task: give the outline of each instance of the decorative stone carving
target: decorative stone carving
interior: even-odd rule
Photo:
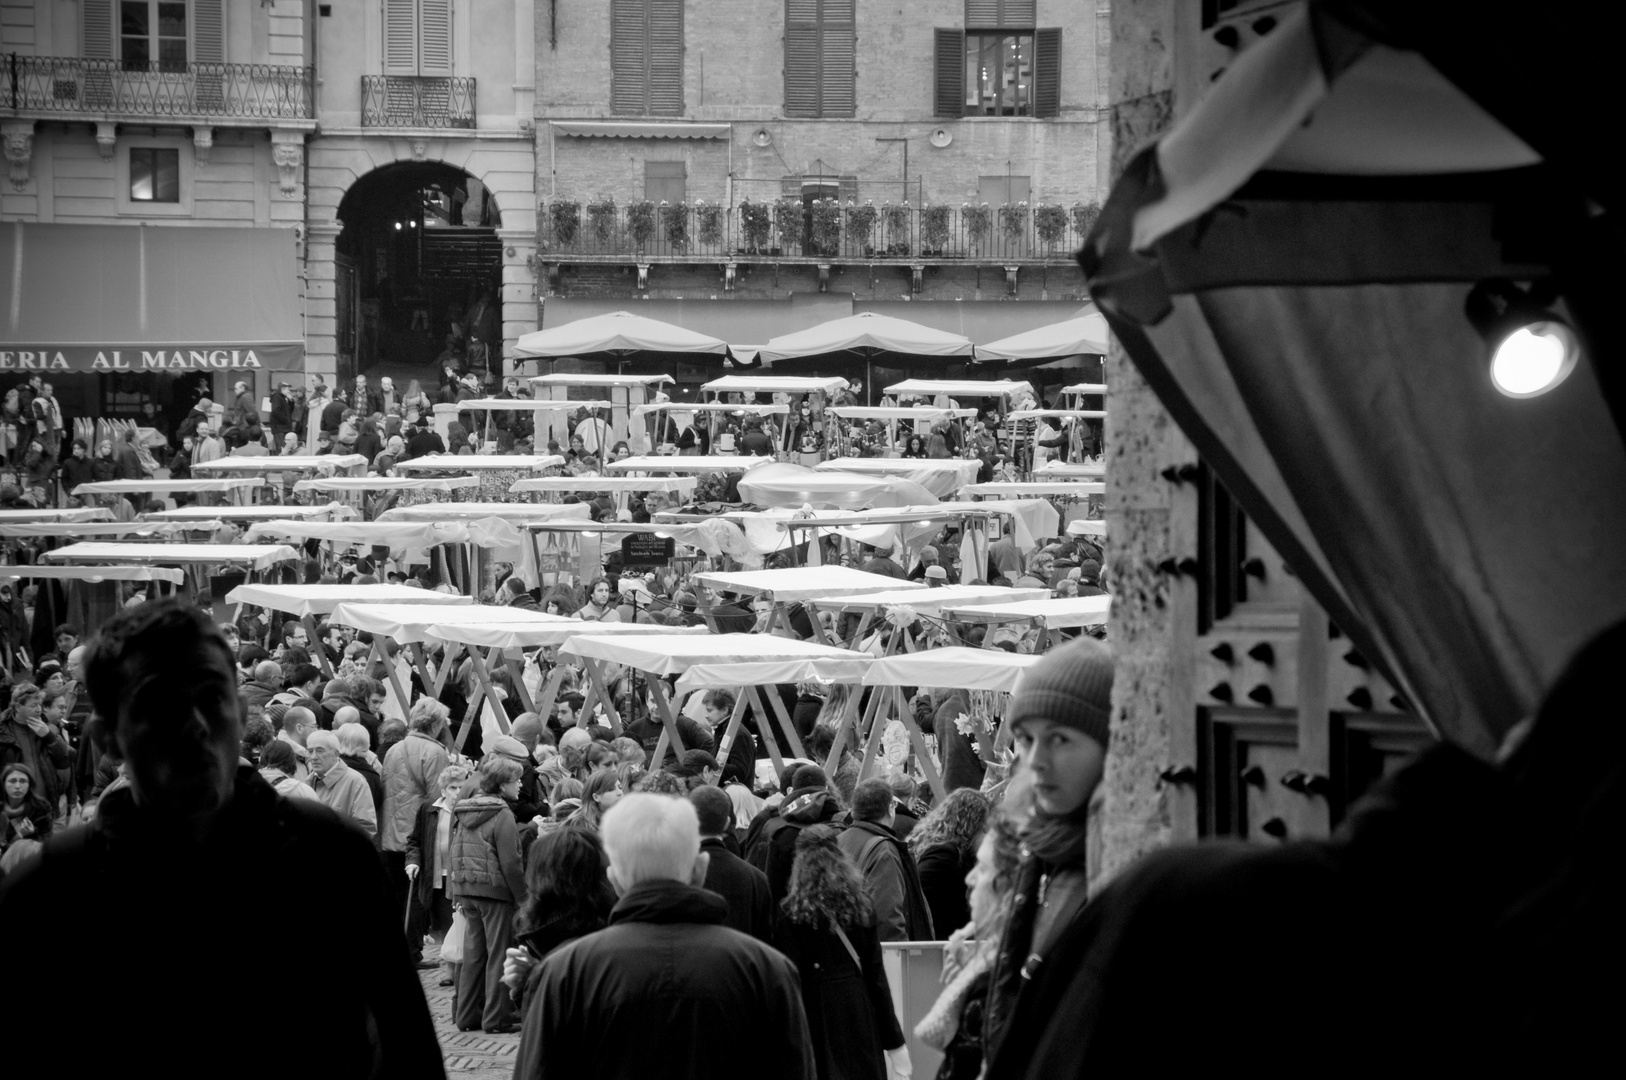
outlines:
[[[1010,295],[1016,295],[1018,291],[1018,274],[1021,266],[1004,266],[1006,274],[1007,284],[1007,290]]]
[[[115,152],[116,136],[116,124],[112,122],[97,122],[95,126],[95,137],[99,155],[103,161],[112,161]]]
[[[272,155],[279,174],[279,188],[284,197],[293,197],[298,191],[299,171],[304,159],[304,138],[301,132],[272,132]]]
[[[725,292],[734,292],[737,280],[737,263],[732,261],[723,264],[724,276],[724,286]]]
[[[637,277],[637,288],[641,291],[647,291],[649,286],[648,281],[649,272],[651,264],[645,263],[636,263]]]
[[[411,142],[411,149],[412,157],[415,162],[425,162],[427,153],[427,144],[425,139],[413,139]]]
[[[819,284],[819,291],[826,294],[829,290],[829,280],[832,264],[826,263],[817,264]]]
[[[925,264],[921,263],[910,264],[911,284],[911,294],[919,295],[923,288],[923,279],[925,271]]]
[[[194,149],[195,147],[194,158],[197,163],[208,163],[213,143],[213,129],[209,126],[194,128],[193,133]]]
[[[3,139],[4,153],[9,166],[11,184],[18,190],[23,190],[28,184],[32,153],[33,121],[5,123],[0,129],[0,139]]]

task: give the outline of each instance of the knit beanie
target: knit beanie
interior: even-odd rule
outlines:
[[[1045,719],[1077,730],[1099,743],[1104,749],[1109,747],[1112,687],[1114,662],[1110,648],[1093,639],[1082,637],[1047,653],[1044,659],[1023,674],[1008,708],[1005,723],[1014,726],[1030,719]]]

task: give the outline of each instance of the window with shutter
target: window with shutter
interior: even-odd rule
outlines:
[[[81,0],[81,42],[83,55],[88,58],[112,58],[114,54],[114,33],[113,0]]]
[[[1036,24],[1036,0],[965,0],[965,25],[968,30],[983,29],[1032,29]]]
[[[615,114],[681,116],[684,109],[683,74],[683,0],[611,0],[611,110]]]
[[[418,19],[417,0],[384,0],[384,74],[389,75],[418,75]]]
[[[649,11],[648,114],[663,116],[680,116],[684,113],[683,67],[683,0],[648,0]]]
[[[966,34],[957,28],[937,28],[935,33],[934,94],[934,115],[941,117],[958,117],[964,115]]]
[[[1054,117],[1060,114],[1061,41],[1062,31],[1058,28],[1037,29],[1035,36],[1033,80],[1034,86],[1033,115],[1037,117]]]
[[[225,62],[224,31],[224,0],[193,0],[192,7],[193,33],[193,59],[200,63],[221,63]]]
[[[428,76],[450,76],[452,72],[452,19],[451,0],[418,0],[419,8],[418,37],[419,41],[418,74]]]
[[[785,114],[794,117],[850,117],[856,115],[855,86],[856,26],[854,0],[786,0],[785,63]]]

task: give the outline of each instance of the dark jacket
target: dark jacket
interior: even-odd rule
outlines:
[[[702,843],[702,851],[709,853],[710,859],[703,887],[722,897],[728,906],[725,925],[772,945],[775,919],[775,908],[765,874],[728,850],[723,840],[716,838],[706,838]]]
[[[451,842],[451,870],[454,897],[471,896],[518,904],[525,896],[518,839],[513,813],[499,796],[482,794],[459,801],[453,811],[454,821]]]
[[[862,874],[875,912],[877,933],[882,941],[934,941],[933,924],[913,856],[890,828],[873,821],[856,821],[838,837],[837,843],[853,860]]]
[[[525,1043],[538,1046],[518,1075],[545,1080],[584,1080],[591,1077],[678,1080],[812,1080],[816,1071],[796,968],[781,953],[723,925],[727,905],[713,893],[674,881],[649,881],[627,890],[613,909],[608,927],[553,952],[540,965],[526,1018]]]
[[[381,822],[383,814],[384,786],[380,774],[365,757],[357,755],[341,755],[341,760],[364,779],[373,797],[376,820]]]
[[[970,923],[970,913],[966,877],[976,864],[976,854],[973,849],[963,853],[950,843],[931,844],[920,852],[917,859],[919,881],[931,915],[932,925],[939,940]]]
[[[407,441],[407,458],[416,458],[432,454],[445,454],[446,446],[440,435],[432,429],[423,429],[412,435]]]
[[[829,823],[841,812],[840,806],[825,788],[807,788],[792,791],[780,806],[777,815],[765,823],[746,851],[748,861],[766,874],[775,906],[783,902],[787,894],[796,841],[801,829],[811,825]]]
[[[775,939],[781,951],[795,963],[801,982],[803,1002],[815,1051],[819,1080],[887,1080],[883,1051],[901,1046],[905,1042],[893,1005],[875,927],[857,926],[842,927],[860,962],[856,965],[846,946],[828,923],[813,927],[781,918]]]
[[[88,453],[82,458],[70,455],[61,461],[61,478],[64,488],[70,496],[80,484],[93,482],[94,470],[94,463]]]
[[[406,841],[405,860],[407,864],[420,866],[420,871],[412,883],[415,901],[428,909],[433,905],[437,886],[433,871],[434,849],[438,835],[439,816],[443,811],[437,808],[436,801],[425,799],[416,814],[414,829]],[[443,868],[450,874],[450,865]]]
[[[8,877],[0,891],[0,926],[73,926],[81,955],[114,957],[138,940],[198,943],[194,948],[166,948],[158,964],[101,963],[93,979],[96,999],[118,1004],[98,1012],[95,1036],[115,1048],[120,1070],[170,1077],[219,1077],[225,1061],[233,1077],[282,1080],[291,1070],[287,1054],[250,1052],[244,1042],[243,1017],[283,1015],[291,1001],[310,999],[312,970],[305,962],[249,963],[224,957],[225,943],[241,940],[243,912],[382,912],[395,908],[381,863],[364,837],[315,801],[280,799],[251,766],[241,766],[230,801],[201,840],[179,838],[137,806],[128,787],[103,798],[96,823],[53,837],[42,860]],[[299,1075],[342,1080],[363,1076],[442,1078],[442,1058],[422,989],[409,961],[399,917],[357,919],[345,929],[343,974],[321,989],[323,1021],[299,1036]],[[87,992],[85,971],[63,961],[61,934],[29,932],[7,938],[8,962],[23,964],[40,1002],[70,1000]],[[63,1053],[86,1040],[85,1018],[73,1009],[39,1008],[29,1016],[29,1030],[39,1036],[8,1062],[19,1076],[78,1070]],[[183,1002],[190,1033],[185,1054],[152,1032],[175,1025],[177,1004]],[[55,1065],[31,1067],[32,1053],[49,1054]]]
[[[8,709],[0,720],[0,768],[15,763],[27,764],[36,775],[40,786],[39,793],[52,808],[54,812],[63,789],[59,776],[59,771],[68,769],[72,763],[72,755],[67,744],[52,726],[45,736],[37,736],[26,724],[12,718]]]

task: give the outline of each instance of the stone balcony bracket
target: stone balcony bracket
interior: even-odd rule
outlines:
[[[1006,275],[1007,290],[1010,295],[1016,295],[1018,291],[1018,274],[1021,267],[1014,265],[1008,265],[1004,267]]]
[[[828,263],[820,263],[817,265],[819,280],[819,291],[826,294],[829,290],[829,280],[832,264]]]
[[[737,274],[738,264],[734,261],[730,261],[723,264],[723,283],[725,292],[731,292],[735,290],[737,281]]]
[[[641,291],[647,291],[648,287],[648,279],[651,264],[646,262],[640,262],[636,264],[637,274],[637,288]]]

